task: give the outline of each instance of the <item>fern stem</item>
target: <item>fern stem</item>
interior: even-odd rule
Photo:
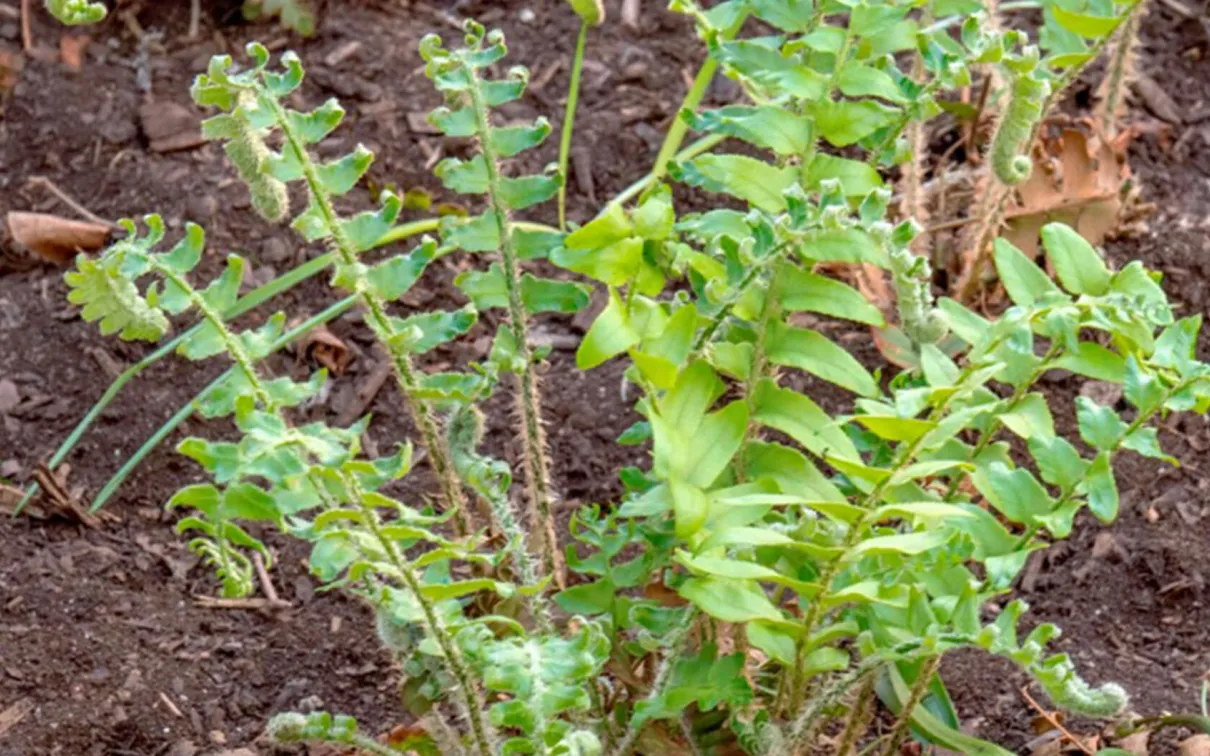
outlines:
[[[489,727],[483,718],[483,704],[473,684],[473,680],[457,646],[435,609],[431,600],[424,595],[423,586],[412,567],[403,557],[394,541],[387,537],[383,531],[377,510],[366,503],[359,484],[353,476],[347,473],[342,476],[354,502],[363,515],[364,522],[397,575],[412,594],[423,613],[425,630],[441,650],[444,663],[455,681],[478,749],[482,756],[493,756],[492,740]]]
[[[873,701],[875,691],[874,678],[870,675],[862,684],[849,711],[837,751],[837,756],[851,756],[855,751],[857,743],[866,732],[873,717],[874,706]]]
[[[1132,74],[1134,49],[1140,24],[1141,14],[1132,14],[1117,32],[1114,52],[1105,80],[1106,89],[1102,105],[1104,111],[1101,115],[1101,130],[1104,135],[1111,137],[1116,133],[1118,111],[1122,104],[1128,80]],[[1139,5],[1146,1],[1140,0]]]
[[[910,730],[911,717],[924,698],[928,691],[929,684],[939,668],[941,661],[941,655],[928,658],[924,663],[911,687],[909,697],[899,714],[882,752],[882,756],[895,756]]]
[[[456,526],[463,533],[471,531],[470,513],[451,462],[449,452],[440,433],[430,405],[425,401],[415,398],[420,384],[410,357],[402,348],[393,347],[383,339],[383,346],[391,357],[399,386],[429,455],[430,462],[441,486],[446,507],[453,512]],[[351,266],[357,263],[356,250],[339,222],[330,195],[320,179],[314,162],[284,109],[275,97],[263,98],[271,105],[275,119],[286,140],[297,155],[305,181],[342,262]],[[360,295],[378,334],[391,334],[394,330],[385,311],[385,302],[378,295],[364,290]]]
[[[689,609],[679,626],[672,633],[647,695],[644,700],[648,702],[654,702],[662,696],[670,680],[674,662],[680,657],[691,626],[697,615],[695,609]],[[633,711],[624,733],[608,756],[629,756],[643,728],[643,724],[635,725],[635,717]]]
[[[509,323],[519,359],[525,365],[519,373],[518,401],[521,409],[524,467],[531,509],[531,527],[536,531],[531,546],[540,554],[544,573],[553,575],[557,564],[557,543],[554,530],[554,519],[550,486],[549,459],[541,416],[541,403],[535,365],[529,340],[527,316],[522,296],[522,284],[510,217],[511,210],[504,197],[498,159],[488,119],[488,109],[477,70],[462,57],[462,63],[469,82],[468,91],[488,180],[488,200],[496,221],[500,242],[500,260],[508,296]]]
[[[569,88],[561,134],[559,158],[559,170],[562,180],[557,199],[559,230],[566,230],[566,197],[569,159],[580,87],[587,38],[590,25],[586,19],[581,21],[572,64]]]

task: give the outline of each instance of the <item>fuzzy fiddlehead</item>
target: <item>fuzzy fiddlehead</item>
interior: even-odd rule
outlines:
[[[562,181],[557,173],[516,177],[504,176],[500,161],[540,144],[551,130],[544,118],[531,124],[509,127],[493,127],[491,109],[522,96],[529,75],[524,69],[514,68],[504,80],[487,79],[483,69],[503,59],[507,52],[502,32],[485,33],[483,26],[467,22],[464,48],[446,49],[438,37],[430,35],[421,41],[421,53],[426,62],[426,74],[446,98],[446,105],[433,113],[429,119],[448,136],[475,137],[480,153],[467,161],[450,157],[437,166],[436,173],[447,188],[460,193],[485,195],[489,207],[484,215],[461,224],[479,226],[492,236],[498,263],[489,273],[504,295],[518,378],[516,390],[525,481],[528,491],[531,525],[531,549],[540,555],[544,574],[555,573],[559,560],[553,518],[554,501],[534,353],[528,331],[528,314],[546,310],[575,311],[588,293],[580,286],[522,275],[517,233],[511,214],[554,197]]]
[[[265,733],[271,741],[281,744],[306,743],[329,743],[355,747],[359,752],[376,756],[391,756],[400,753],[396,749],[387,746],[360,732],[355,718],[344,715],[333,715],[322,711],[305,715],[292,712],[276,714],[267,724]]]
[[[217,55],[206,74],[198,78],[192,90],[195,101],[225,111],[207,121],[206,132],[231,144],[247,134],[241,125],[281,132],[283,149],[257,158],[260,180],[305,183],[309,205],[291,224],[309,241],[327,240],[337,255],[333,284],[358,294],[367,310],[367,324],[388,350],[396,376],[439,481],[446,506],[463,532],[470,530],[469,514],[430,400],[421,396],[426,378],[413,364],[412,358],[468,331],[477,318],[473,310],[428,313],[400,319],[387,313],[387,304],[409,290],[435,255],[435,246],[426,243],[411,254],[370,267],[358,261],[359,254],[375,246],[394,224],[403,203],[389,192],[383,195],[381,209],[343,219],[336,211],[332,200],[351,191],[369,169],[374,155],[360,145],[350,154],[327,163],[316,162],[307,147],[324,139],[340,124],[345,111],[333,100],[308,113],[292,111],[281,102],[301,84],[305,72],[293,52],[282,55],[283,71],[268,70],[269,52],[255,42],[247,48],[255,64],[248,70],[235,73],[230,58]]]
[[[990,147],[992,168],[998,180],[1010,186],[1019,184],[1027,179],[1032,171],[1032,160],[1029,154],[1032,139],[1036,126],[1044,116],[1050,92],[1050,83],[1036,75],[1032,66],[1015,72],[1009,100],[998,124]],[[1035,62],[1037,52],[1033,51]]]
[[[107,16],[107,10],[105,4],[100,2],[90,2],[86,0],[46,0],[45,4],[46,10],[62,23],[69,25],[85,25],[99,22]]]
[[[904,332],[914,345],[935,344],[945,338],[947,327],[944,315],[935,308],[932,292],[932,271],[927,258],[912,253],[911,242],[921,228],[913,221],[909,221],[893,232],[888,247],[888,257],[892,274],[900,323]]]
[[[209,119],[204,123],[203,134],[207,139],[225,139],[224,150],[249,190],[253,207],[263,218],[272,223],[278,223],[285,219],[289,212],[289,199],[286,184],[270,173],[268,162],[272,154],[264,140],[269,129],[255,126],[250,115],[256,111],[255,94],[249,90],[239,94],[239,104],[231,110],[229,116]]]

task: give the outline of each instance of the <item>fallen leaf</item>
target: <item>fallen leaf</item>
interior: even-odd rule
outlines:
[[[300,354],[314,361],[327,368],[333,375],[340,376],[352,361],[353,355],[347,346],[323,325],[313,329],[301,339]]]
[[[91,40],[90,36],[84,35],[77,36],[64,34],[60,38],[60,60],[66,67],[75,72],[82,70],[84,53]]]
[[[1149,730],[1144,730],[1121,739],[1117,742],[1117,747],[1137,756],[1148,756],[1149,738],[1151,734]]]
[[[9,235],[16,243],[49,261],[61,266],[68,264],[78,253],[96,251],[105,246],[110,237],[111,227],[95,223],[71,220],[48,214],[21,212],[16,211],[7,213],[6,222]]]
[[[1197,734],[1180,742],[1178,746],[1178,756],[1210,756],[1210,735],[1204,734]]]
[[[1133,88],[1147,109],[1158,118],[1172,124],[1183,124],[1183,118],[1179,107],[1163,87],[1150,77],[1141,74],[1132,82]]]
[[[1092,244],[1097,245],[1118,231],[1134,212],[1134,195],[1127,190],[1131,174],[1126,158],[1128,132],[1124,133],[1125,138],[1107,142],[1095,136],[1087,122],[1062,127],[1056,136],[1041,139],[1035,149],[1036,162],[1032,175],[1018,187],[1014,201],[1006,213],[1006,224],[1002,237],[1011,242],[1034,260],[1039,253],[1038,240],[1041,227],[1050,222],[1063,222],[1073,227]]]
[[[24,65],[24,58],[18,53],[0,49],[0,96],[7,95],[16,84]]]
[[[0,736],[2,736],[26,717],[36,707],[30,698],[22,698],[0,712]]]

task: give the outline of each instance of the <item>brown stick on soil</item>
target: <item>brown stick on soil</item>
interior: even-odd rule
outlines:
[[[61,189],[48,178],[41,176],[31,176],[26,183],[27,187],[39,186],[48,191],[70,208],[86,219],[94,223],[116,229],[116,225],[96,215]]]
[[[252,558],[253,564],[259,581],[266,598],[271,602],[284,604],[288,603],[281,600],[276,590],[268,573],[263,559],[260,553],[253,551]]]
[[[1080,751],[1089,756],[1094,756],[1094,751],[1077,738],[1059,722],[1054,713],[1046,711],[1028,692],[1028,686],[1021,688],[1021,694],[1027,703],[1044,719],[1068,741],[1076,746]]]
[[[203,608],[239,610],[263,610],[292,608],[289,603],[279,599],[275,602],[265,598],[220,598],[204,595],[194,595],[194,604]]]
[[[30,16],[30,0],[21,0],[21,24],[23,47],[23,51],[28,54],[32,51],[33,43]]]

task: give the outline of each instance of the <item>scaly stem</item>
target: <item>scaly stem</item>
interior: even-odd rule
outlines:
[[[580,87],[585,50],[589,27],[587,20],[582,20],[578,35],[572,64],[569,89],[561,135],[559,158],[559,170],[562,180],[557,199],[558,208],[559,230],[566,230],[566,196],[569,158]]]
[[[755,403],[754,394],[756,387],[769,371],[768,348],[768,333],[771,325],[780,316],[781,310],[779,301],[778,268],[775,264],[765,289],[762,310],[757,325],[755,340],[748,378],[744,383],[744,398],[749,407],[749,417],[755,416]],[[738,481],[744,482],[746,478],[744,463],[747,448],[752,439],[754,423],[750,422],[746,424],[739,452],[735,456],[737,467],[736,473]]]
[[[670,679],[675,661],[680,658],[687,636],[696,616],[696,610],[688,609],[680,626],[672,631],[672,636],[668,642],[665,654],[656,670],[651,686],[644,700],[650,703],[656,701],[664,693]],[[609,756],[629,756],[643,728],[642,724],[636,726],[633,712],[626,729]]]
[[[412,594],[423,613],[425,629],[428,635],[441,649],[443,661],[456,683],[477,748],[482,756],[494,756],[489,726],[483,719],[483,703],[478,695],[471,676],[458,648],[437,613],[431,600],[425,596],[421,582],[410,565],[402,556],[395,541],[385,535],[376,509],[366,503],[358,481],[352,475],[343,474],[344,481],[355,504],[363,514],[363,520],[394,570]]]
[[[1132,13],[1117,33],[1117,39],[1110,64],[1104,82],[1105,91],[1101,106],[1104,110],[1101,114],[1101,129],[1104,136],[1111,137],[1116,133],[1118,111],[1122,104],[1128,79],[1133,75],[1133,57],[1141,15]],[[1146,0],[1140,0],[1140,6]]]
[[[899,753],[900,748],[910,729],[911,716],[926,694],[929,686],[940,665],[941,656],[934,656],[925,661],[912,685],[908,699],[905,703],[888,738],[885,746],[882,752],[882,756],[894,756]]]
[[[866,732],[873,717],[874,709],[874,696],[875,690],[874,679],[871,675],[863,682],[850,708],[837,750],[837,756],[852,756],[859,741]]]
[[[509,321],[519,360],[524,366],[520,372],[518,396],[521,412],[525,470],[531,511],[531,528],[535,529],[531,545],[540,553],[544,574],[553,574],[557,564],[557,543],[555,535],[548,456],[541,416],[541,405],[535,365],[529,340],[527,317],[522,295],[522,284],[509,214],[511,210],[504,197],[499,165],[488,119],[488,109],[476,68],[462,60],[469,82],[468,90],[488,180],[488,200],[496,221],[500,242],[500,260],[508,296]]]
[[[470,513],[443,437],[439,432],[432,409],[427,402],[416,398],[419,380],[409,354],[402,348],[392,346],[382,338],[384,347],[391,358],[398,383],[429,456],[430,462],[439,481],[447,509],[453,512],[456,526],[463,534],[471,530]],[[271,106],[275,119],[288,143],[298,156],[300,167],[312,197],[332,238],[335,250],[344,264],[352,266],[358,262],[357,251],[340,223],[327,190],[320,179],[314,162],[282,105],[273,97],[264,98]],[[395,333],[381,297],[367,289],[359,294],[368,311],[368,319],[379,337]]]

